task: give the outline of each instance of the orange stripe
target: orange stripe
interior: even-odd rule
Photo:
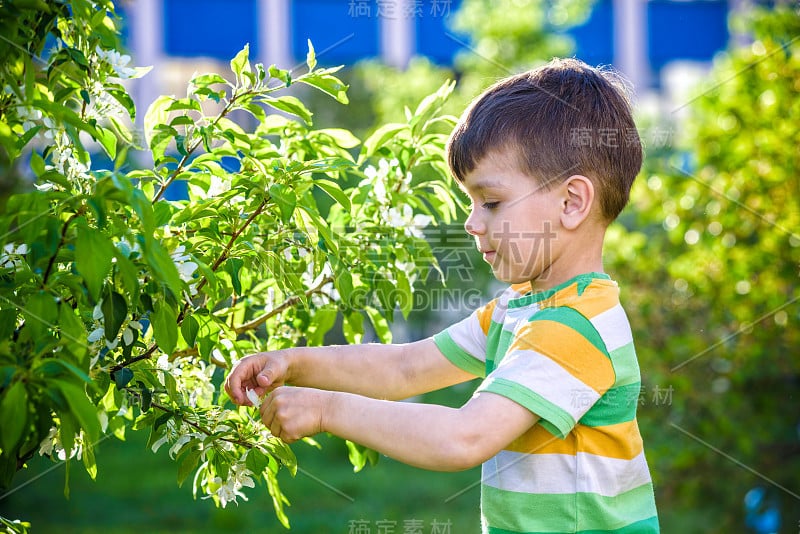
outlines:
[[[618,302],[617,295],[609,291],[604,287],[599,288],[593,287],[598,282],[591,282],[582,296],[578,296],[577,291],[577,284],[573,284],[558,292],[550,298],[544,300],[541,304],[542,308],[549,307],[568,306],[574,308],[590,320],[594,317],[614,307]],[[594,289],[599,289],[596,291],[590,291]]]
[[[576,378],[602,395],[614,384],[615,376],[610,359],[596,348],[591,342],[571,328],[559,322],[546,320],[540,320],[531,322],[522,327],[515,335],[515,340],[509,348],[509,352],[516,350],[531,350],[549,357]]]
[[[484,335],[488,335],[489,330],[493,313],[497,303],[496,299],[490,302],[476,312],[478,313],[479,323],[484,334]]]
[[[531,292],[532,289],[530,281],[517,284],[513,284],[510,286],[517,294],[521,296]]]
[[[537,424],[524,434],[511,443],[505,450],[516,452],[534,454],[559,454],[574,455],[579,452],[614,458],[629,460],[635,457],[642,452],[643,446],[637,422],[637,420],[600,427],[587,427],[583,425],[577,425],[563,440],[556,438],[542,426]]]

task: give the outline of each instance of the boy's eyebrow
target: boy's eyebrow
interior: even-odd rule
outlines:
[[[498,180],[486,179],[477,182],[477,183],[468,185],[464,184],[464,189],[467,190],[476,192],[481,191],[487,189],[508,189],[508,185]]]

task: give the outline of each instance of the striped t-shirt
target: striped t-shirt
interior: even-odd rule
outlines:
[[[511,285],[501,296],[434,337],[437,346],[452,363],[477,376],[486,377],[477,391],[491,392],[512,399],[540,417],[540,422],[482,465],[481,506],[484,533],[654,533],[659,529],[651,479],[636,418],[641,390],[641,379],[628,319],[620,304],[618,285],[603,273],[583,274],[546,292],[530,293],[530,284]]]

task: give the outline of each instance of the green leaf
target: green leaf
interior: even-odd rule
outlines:
[[[365,467],[368,462],[373,466],[377,463],[378,455],[376,451],[362,446],[348,440],[345,441],[348,451],[349,459],[354,468],[354,472],[359,472]]]
[[[149,106],[144,118],[144,128],[145,140],[148,147],[152,147],[154,137],[156,133],[156,127],[167,123],[168,113],[167,109],[174,100],[173,96],[161,95]]]
[[[16,328],[16,320],[17,314],[15,309],[6,309],[0,310],[0,343],[10,337]],[[0,388],[4,385],[0,383]]]
[[[309,38],[307,42],[308,44],[308,50],[306,59],[306,63],[308,67],[309,71],[313,71],[317,64],[315,51],[312,43]]]
[[[139,290],[139,278],[138,280],[139,271],[137,267],[125,256],[118,250],[115,250],[115,256],[116,260],[115,264],[116,270],[119,274],[124,288],[132,295],[132,305],[138,302]]]
[[[45,291],[38,291],[30,295],[23,310],[25,317],[25,327],[31,329],[32,337],[38,341],[48,334],[49,328],[54,328],[58,317],[58,306],[54,297]]]
[[[114,291],[109,291],[106,294],[101,305],[101,310],[104,317],[104,324],[105,338],[110,342],[115,340],[127,316],[128,310],[125,298],[120,294]]]
[[[358,146],[361,142],[353,133],[346,129],[340,128],[327,128],[316,131],[316,134],[320,136],[327,136],[333,139],[339,147],[349,149]]]
[[[82,361],[87,354],[86,333],[85,325],[76,312],[70,305],[62,301],[59,305],[59,315],[58,324],[60,328],[62,342],[66,340],[66,345],[70,352],[78,356],[78,360]]]
[[[84,388],[63,380],[53,380],[64,396],[73,415],[83,429],[90,443],[94,443],[99,437],[101,429],[95,405],[89,400],[84,390]]]
[[[367,158],[373,155],[390,140],[394,138],[404,131],[409,129],[408,124],[394,123],[390,123],[380,127],[364,142],[359,160],[359,162],[363,162]]]
[[[244,72],[250,72],[249,57],[249,44],[246,44],[242,50],[236,54],[236,56],[231,60],[230,65],[231,69],[239,80]]]
[[[314,183],[317,186],[342,206],[349,212],[351,209],[351,204],[350,200],[341,189],[338,184],[324,180],[319,180]]]
[[[267,485],[268,491],[272,499],[274,510],[277,518],[285,528],[290,529],[290,524],[288,518],[284,510],[284,506],[288,506],[290,503],[283,493],[282,493],[275,473],[274,473],[268,469],[264,474]]]
[[[239,276],[239,272],[244,264],[243,260],[236,258],[229,258],[225,263],[224,270],[230,275],[234,291],[238,295],[242,295],[242,288]]]
[[[89,444],[84,444],[81,457],[85,468],[87,472],[92,480],[96,480],[97,471],[97,467],[93,447]]]
[[[214,73],[209,73],[197,76],[192,79],[190,83],[198,87],[206,87],[210,85],[219,84],[229,85],[227,80],[218,74]]]
[[[327,307],[316,310],[313,316],[309,327],[306,332],[306,337],[309,346],[320,346],[324,344],[324,335],[334,326],[338,313],[337,308]]]
[[[261,475],[270,468],[271,463],[269,457],[256,447],[252,447],[247,453],[245,464],[248,470],[249,470],[256,475]]]
[[[112,266],[112,259],[115,253],[115,248],[104,234],[83,224],[78,226],[75,247],[75,268],[82,277],[89,293],[93,301],[98,301],[104,281]]]
[[[126,367],[122,368],[111,373],[114,380],[117,389],[123,389],[134,377],[133,371]]]
[[[375,308],[366,305],[365,310],[371,322],[378,337],[382,343],[391,343],[392,339],[392,334],[387,321]]]
[[[273,184],[269,189],[270,198],[279,206],[282,222],[287,223],[291,218],[297,205],[297,196],[291,188],[282,184]]]
[[[179,462],[177,480],[178,485],[181,486],[191,472],[193,472],[197,466],[203,454],[203,449],[192,447],[188,451],[183,453],[179,458]]]
[[[312,114],[298,98],[289,95],[276,98],[272,97],[265,97],[261,99],[262,102],[272,107],[299,117],[303,119],[308,124],[312,124]]]
[[[8,389],[0,402],[0,426],[2,426],[2,432],[0,432],[0,444],[2,446],[4,454],[10,454],[22,438],[28,422],[28,394],[24,383],[18,380]]]
[[[354,311],[344,315],[343,329],[343,333],[349,344],[359,344],[363,341],[364,330],[363,323],[364,317],[359,311]]]
[[[42,156],[36,151],[32,151],[30,157],[30,162],[29,162],[31,169],[37,177],[42,175],[46,172],[45,162]]]
[[[111,130],[98,126],[96,126],[97,137],[96,138],[103,148],[108,156],[112,161],[115,160],[117,152],[117,137]]]
[[[181,324],[181,332],[185,342],[186,342],[189,347],[193,347],[195,345],[196,339],[199,329],[199,324],[195,318],[191,315],[186,315]]]
[[[153,332],[156,342],[161,350],[167,354],[171,354],[174,350],[177,344],[178,333],[177,318],[177,313],[171,306],[164,302],[156,302],[154,312],[150,315],[153,328]]]
[[[348,86],[336,77],[329,74],[323,74],[318,72],[298,78],[296,81],[310,85],[333,97],[339,102],[343,104],[348,104],[349,100],[346,93]]]
[[[271,65],[268,70],[269,75],[274,78],[279,80],[284,83],[286,87],[290,86],[292,82],[291,73],[290,71],[277,68],[275,65]]]
[[[396,282],[396,287],[395,289],[397,298],[396,299],[399,305],[404,318],[407,318],[413,307],[413,294],[409,279],[405,272],[399,270],[395,272]]]
[[[141,398],[141,408],[142,412],[146,412],[150,410],[152,403],[152,397],[153,393],[146,385],[141,382],[136,382],[139,386],[139,391]]]
[[[176,267],[169,254],[160,243],[151,237],[145,235],[144,257],[151,268],[151,272],[156,280],[165,283],[175,296],[179,296],[181,294],[183,283]]]

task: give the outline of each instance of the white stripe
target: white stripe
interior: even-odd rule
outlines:
[[[529,493],[569,494],[579,492],[593,493],[605,496],[615,496],[638,487],[651,481],[649,472],[643,452],[629,460],[607,457],[586,453],[579,453],[575,456],[563,454],[531,454],[509,451],[503,451],[483,464],[482,483],[501,490]]]
[[[575,377],[557,362],[535,351],[525,350],[517,350],[505,356],[496,370],[487,377],[487,382],[493,378],[501,378],[515,383],[537,394],[561,409],[568,412],[576,422],[593,405],[599,400],[600,396],[595,390]],[[570,365],[564,361],[565,366]]]
[[[485,363],[486,355],[486,336],[481,328],[476,312],[474,312],[469,317],[449,327],[447,330],[452,340],[461,348],[469,354],[481,361]]]
[[[629,322],[624,310],[619,303],[616,306],[592,318],[591,322],[598,332],[603,340],[609,353],[620,347],[628,344],[633,341],[632,334]]]
[[[497,302],[493,311],[491,318],[493,322],[503,324],[507,311],[509,300],[518,298],[522,296],[522,294],[514,290],[513,287],[509,287],[497,298]]]

